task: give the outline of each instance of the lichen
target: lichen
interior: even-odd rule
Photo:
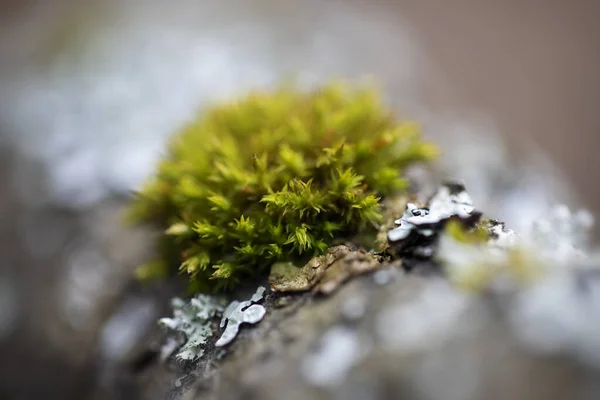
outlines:
[[[517,235],[512,231],[505,228],[504,224],[493,220],[482,221],[475,229],[467,230],[457,226],[445,230],[439,239],[436,258],[442,263],[449,280],[456,286],[467,291],[478,292],[493,290],[510,290],[528,287],[540,281],[542,277],[547,276],[557,270],[568,269],[585,259],[586,234],[593,221],[589,213],[582,211],[573,214],[564,206],[557,206],[543,217],[535,220],[529,230]]]
[[[462,234],[462,228],[473,229],[480,220],[482,214],[476,210],[468,193],[462,183],[448,182],[440,187],[436,193],[432,196],[426,205],[420,206],[414,203],[407,203],[405,210],[401,218],[395,221],[397,226],[387,232],[388,246],[387,251],[397,257],[402,258],[404,263],[407,267],[414,263],[421,263],[432,258],[435,253],[440,233],[448,228],[456,235]],[[464,235],[465,241],[468,236]]]
[[[309,92],[286,87],[273,91],[256,91],[236,101],[208,109],[175,136],[155,175],[136,195],[128,216],[134,223],[148,223],[165,231],[158,241],[159,258],[138,270],[138,277],[150,279],[180,272],[189,276],[191,292],[231,289],[247,279],[267,271],[274,262],[300,260],[321,254],[340,239],[374,236],[381,218],[381,197],[407,189],[407,182],[402,176],[403,169],[414,163],[431,160],[439,153],[436,147],[421,139],[418,126],[411,122],[397,122],[391,112],[383,106],[376,92],[369,89],[351,89],[337,82]]]
[[[402,217],[396,221],[397,226],[387,232],[389,246],[387,251],[400,260],[406,269],[411,269],[411,265],[432,266],[447,277],[456,287],[473,292],[512,288],[522,288],[533,284],[553,269],[580,262],[586,256],[583,248],[587,243],[587,233],[593,222],[591,215],[583,210],[573,214],[564,206],[558,206],[544,217],[537,219],[529,231],[518,235],[497,220],[486,218],[476,210],[464,186],[455,182],[442,186],[424,206],[418,206],[413,203],[408,203]]]
[[[500,248],[489,242],[470,243],[460,242],[445,233],[440,239],[438,258],[443,265],[446,274],[450,282],[457,288],[471,292],[482,292],[500,286],[505,288],[527,285],[535,282],[543,272],[543,265],[535,255],[521,247]]]
[[[235,301],[229,304],[223,313],[222,319],[220,325],[221,328],[226,327],[219,340],[214,345],[220,347],[227,345],[235,338],[238,333],[241,324],[245,323],[254,324],[260,321],[266,313],[265,307],[257,303],[261,301],[264,296],[265,288],[261,286],[256,291],[250,300],[241,302]]]
[[[345,246],[336,246],[329,249],[326,254],[312,258],[299,270],[296,273],[289,276],[276,276],[271,275],[269,279],[271,284],[271,288],[275,291],[288,292],[307,291],[317,284],[323,276],[327,268],[333,264],[337,260],[344,257],[348,253],[349,249]]]
[[[294,274],[287,276],[270,276],[271,287],[274,291],[283,292],[292,292],[307,291],[312,289],[314,293],[330,294],[334,291],[344,282],[353,276],[376,270],[381,267],[381,256],[374,253],[353,250],[344,245],[331,247],[326,254],[312,259],[303,267]]]
[[[192,361],[198,360],[203,356],[210,339],[217,330],[216,319],[221,318],[219,328],[225,328],[220,337],[215,343],[215,347],[221,347],[230,343],[236,336],[242,323],[254,324],[262,319],[266,313],[266,309],[258,303],[264,298],[265,288],[261,286],[256,291],[250,300],[241,302],[233,301],[226,306],[227,302],[225,298],[213,295],[199,294],[187,302],[179,298],[174,298],[172,302],[173,318],[161,318],[158,323],[173,333],[163,348],[164,358],[170,357],[177,348],[176,357],[181,360]]]
[[[214,319],[222,313],[224,309],[224,301],[221,299],[206,295],[200,294],[186,302],[179,298],[172,299],[173,314],[173,318],[163,318],[159,320],[159,324],[181,336],[181,341],[183,344],[179,349],[176,355],[179,359],[191,361],[198,359],[204,354],[204,350],[208,340],[213,334],[213,325]]]

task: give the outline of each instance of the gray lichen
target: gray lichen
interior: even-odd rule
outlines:
[[[305,380],[313,386],[325,388],[334,387],[341,384],[348,374],[351,369],[369,352],[368,345],[365,341],[360,338],[356,332],[346,327],[336,326],[327,331],[323,337],[321,343],[320,348],[316,351],[309,354],[302,360],[301,367],[301,372]]]
[[[213,329],[212,327],[213,319],[222,313],[224,309],[224,303],[222,299],[216,297],[200,294],[193,298],[187,303],[179,298],[172,299],[173,314],[173,318],[163,318],[159,320],[159,324],[180,335],[180,340],[183,344],[179,349],[176,356],[179,359],[192,361],[200,358],[204,353],[204,349],[208,339],[213,335]]]
[[[458,183],[447,183],[441,186],[425,207],[419,207],[413,203],[408,203],[402,217],[394,222],[399,225],[388,231],[387,238],[390,246],[389,251],[399,257],[403,257],[407,262],[411,259],[429,259],[435,252],[435,248],[439,234],[450,219],[458,220],[466,226],[472,226],[479,221],[482,214],[475,210],[471,198],[462,184]]]
[[[528,231],[524,233],[523,239],[528,242],[530,246],[534,246],[540,250],[546,257],[554,260],[559,263],[567,263],[573,261],[574,258],[580,259],[585,256],[589,242],[589,232],[594,223],[594,218],[587,210],[580,210],[573,212],[565,205],[558,205],[551,209],[548,214],[534,222]]]
[[[243,323],[253,324],[259,321],[264,317],[266,310],[262,305],[256,304],[262,300],[266,289],[260,286],[250,300],[242,302],[234,301],[225,307],[227,303],[223,297],[200,294],[187,302],[179,298],[172,299],[173,317],[160,319],[158,323],[176,334],[176,338],[170,337],[161,351],[163,360],[168,357],[178,348],[176,355],[178,359],[189,361],[195,361],[203,356],[207,346],[209,338],[213,336],[216,326],[215,319],[221,317],[220,329],[225,327],[223,334],[215,344],[216,347],[224,346],[232,341],[239,331],[239,326]]]
[[[224,311],[220,325],[221,328],[225,327],[225,330],[214,346],[221,347],[227,345],[235,338],[239,330],[241,324],[245,323],[254,324],[260,321],[266,313],[266,309],[261,305],[256,303],[260,302],[264,296],[265,288],[260,286],[249,301],[240,302],[236,301],[231,302]]]
[[[588,232],[593,223],[593,219],[587,211],[580,211],[573,213],[565,206],[557,206],[542,218],[537,219],[528,229],[519,234],[505,228],[503,224],[496,221],[487,221],[489,240],[478,243],[461,243],[445,233],[439,238],[437,260],[444,265],[445,271],[451,281],[463,288],[476,291],[491,290],[503,292],[520,289],[538,282],[544,278],[562,271],[575,271],[575,267],[587,259],[586,249]]]

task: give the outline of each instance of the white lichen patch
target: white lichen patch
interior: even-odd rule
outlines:
[[[222,299],[212,296],[201,294],[193,298],[187,303],[179,298],[172,299],[173,314],[173,318],[163,318],[159,320],[159,324],[181,335],[181,341],[183,344],[179,349],[176,356],[179,359],[192,361],[200,358],[204,353],[204,348],[209,337],[213,335],[212,323],[214,318],[224,311],[224,303]]]
[[[235,301],[229,304],[223,313],[222,319],[220,325],[221,328],[225,327],[225,330],[215,345],[219,347],[227,345],[235,338],[239,331],[240,325],[244,323],[254,324],[260,321],[266,313],[266,309],[261,305],[256,303],[262,300],[264,296],[265,288],[260,286],[250,300],[241,302]]]
[[[573,213],[565,206],[557,206],[544,219],[539,219],[526,231],[519,235],[507,229],[501,224],[493,224],[489,226],[490,240],[482,243],[463,243],[453,239],[450,235],[444,234],[439,238],[438,258],[442,262],[450,280],[458,286],[464,289],[479,291],[486,289],[506,290],[525,287],[553,271],[568,268],[575,263],[579,263],[586,258],[587,237],[594,220],[587,211],[580,211]]]
[[[412,203],[408,203],[405,211],[402,217],[395,221],[396,227],[387,233],[389,242],[398,242],[406,239],[415,231],[419,231],[421,235],[430,236],[434,234],[433,226],[438,224],[452,217],[456,217],[462,219],[467,219],[471,217],[475,210],[472,200],[462,184],[449,184],[441,186],[431,199],[427,208],[421,208]]]
[[[589,231],[593,224],[593,218],[588,211],[571,212],[564,204],[555,207],[542,218],[535,220],[529,228],[518,234],[504,228],[503,224],[492,222],[487,226],[490,240],[468,243],[459,241],[446,232],[440,235],[437,251],[437,259],[441,262],[450,281],[457,288],[477,293],[486,292],[496,294],[517,339],[527,349],[538,353],[568,355],[600,367],[600,256],[589,251]],[[385,317],[385,321],[400,321],[401,315]],[[397,341],[403,336],[396,332],[389,336]],[[421,313],[431,319],[436,313],[429,311]]]
[[[586,210],[580,210],[572,213],[566,205],[558,205],[544,218],[539,219],[534,222],[529,230],[524,233],[523,237],[527,245],[540,252],[542,256],[553,261],[558,264],[567,264],[577,259],[583,259],[587,250],[589,239],[589,232],[594,223],[594,217]]]
[[[580,359],[600,366],[600,271],[597,267],[600,260],[596,261],[596,269],[580,269],[578,265],[573,265],[574,270],[563,269],[547,276],[537,284],[519,293],[511,304],[509,311],[509,317],[516,335],[520,342],[535,352],[549,354],[571,354]]]
[[[368,353],[369,349],[364,340],[361,340],[357,332],[348,328],[338,326],[332,328],[326,332],[321,341],[319,349],[309,355],[302,360],[301,367],[301,373],[308,383],[314,386],[323,388],[334,387],[340,384],[344,379],[352,368]]]
[[[367,310],[367,300],[366,296],[362,295],[356,295],[347,299],[342,305],[340,310],[343,317],[348,321],[356,321],[361,319],[365,314]]]
[[[464,293],[455,289],[445,281],[439,280],[429,284],[413,298],[409,301],[400,301],[392,303],[377,314],[375,329],[380,345],[387,349],[411,351],[424,351],[440,345],[450,338],[474,327],[466,325],[463,320],[468,320],[474,323],[478,321],[470,307],[472,298]],[[465,318],[467,311],[471,311],[468,319]]]
[[[497,288],[502,289],[527,284],[536,279],[542,272],[543,266],[534,255],[516,246],[507,248],[500,247],[489,243],[475,244],[460,243],[448,235],[441,235],[439,243],[439,259],[443,264],[449,280],[456,286],[464,290],[479,292],[485,289]]]

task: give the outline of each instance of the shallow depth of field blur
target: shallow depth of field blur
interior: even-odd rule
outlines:
[[[124,199],[151,171],[169,135],[210,102],[234,96],[252,87],[273,85],[291,77],[308,86],[335,77],[377,82],[398,114],[421,122],[427,137],[439,143],[445,154],[438,167],[448,177],[463,178],[478,207],[517,230],[558,202],[589,209],[598,219],[600,215],[600,156],[600,74],[600,3],[593,0],[484,0],[346,0],[185,0],[177,1],[141,0],[13,0],[0,2],[0,398],[85,398],[110,375],[109,363],[121,359],[142,340],[145,328],[166,312],[164,300],[174,293],[139,292],[130,281],[131,272],[148,251],[147,233],[123,229],[119,219]]]

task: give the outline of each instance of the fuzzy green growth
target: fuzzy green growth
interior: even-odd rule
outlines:
[[[331,84],[309,93],[286,87],[272,92],[254,92],[235,102],[220,105],[206,111],[174,138],[156,174],[137,195],[130,209],[130,217],[137,223],[151,223],[165,231],[159,245],[163,258],[138,270],[141,277],[151,278],[179,271],[189,275],[192,291],[222,290],[234,287],[242,280],[267,270],[275,261],[288,261],[323,253],[337,239],[373,231],[381,218],[380,196],[404,190],[408,185],[400,172],[409,165],[434,158],[438,153],[437,147],[421,140],[418,126],[407,122],[397,123],[375,92],[369,89],[351,90],[341,84]]]
[[[467,228],[459,220],[452,219],[446,224],[445,233],[458,242],[465,244],[473,244],[471,245],[485,244],[490,237],[488,230],[485,226],[485,221],[483,221],[472,228]]]

